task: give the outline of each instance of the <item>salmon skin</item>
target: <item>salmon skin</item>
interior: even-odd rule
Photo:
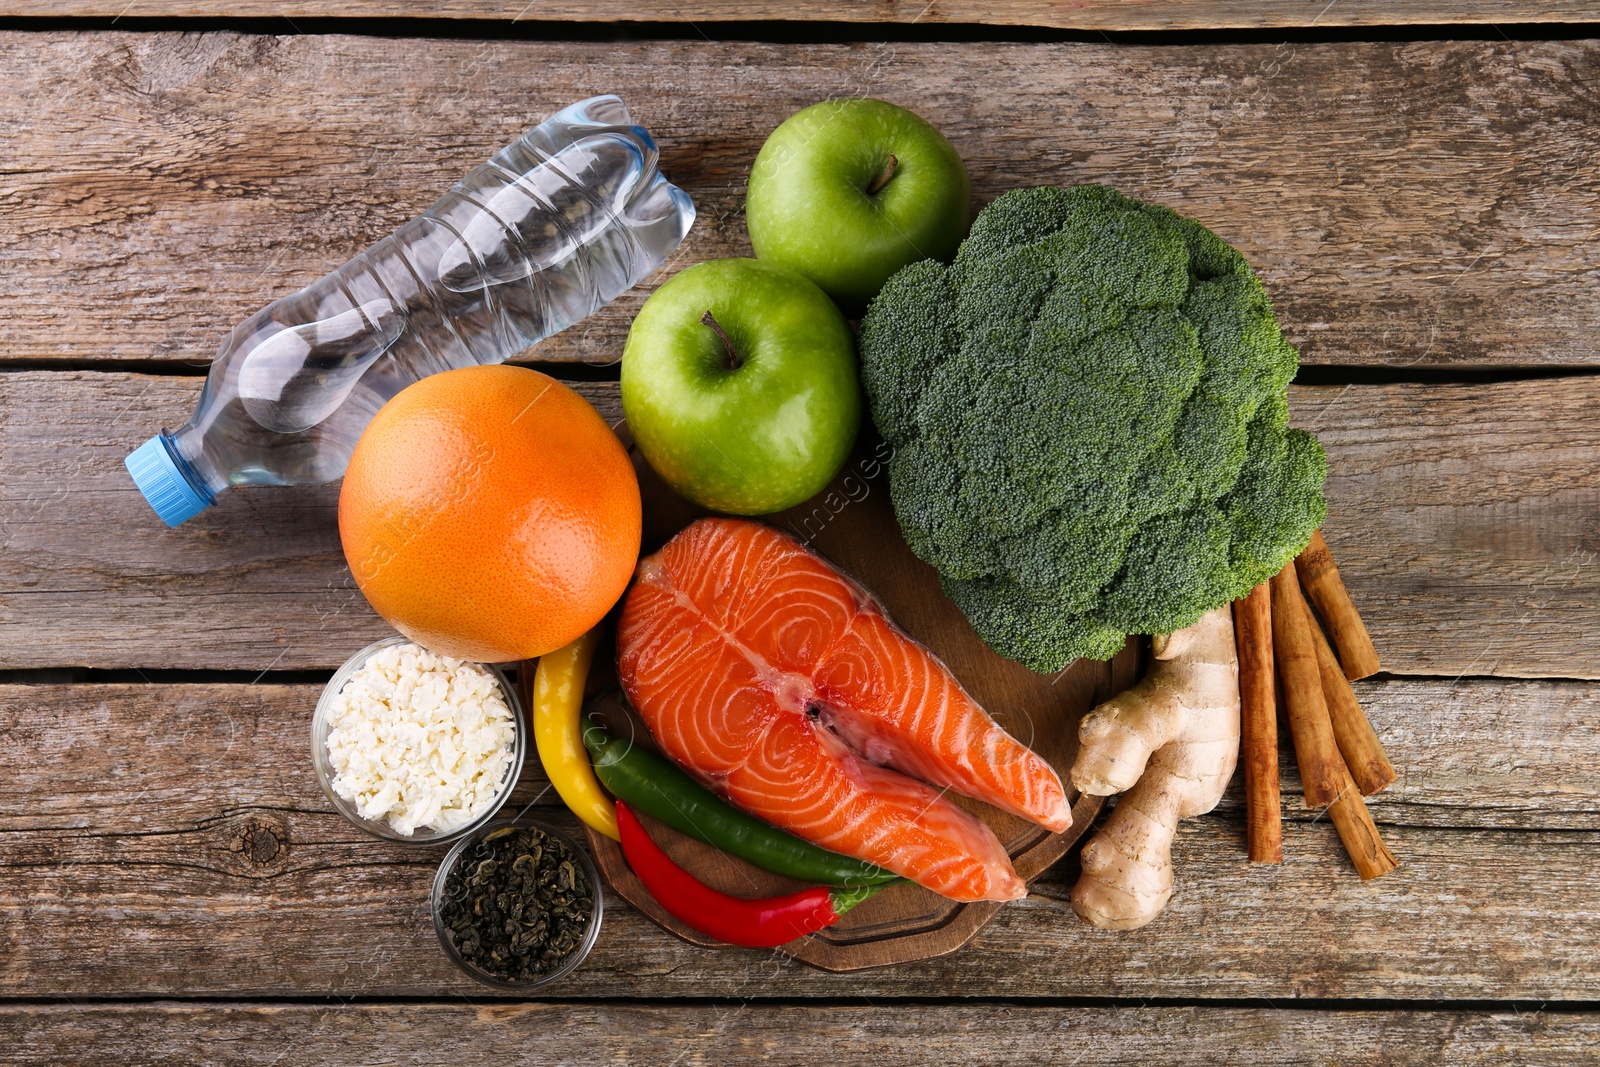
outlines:
[[[1060,778],[1046,762],[994,723],[931,652],[896,628],[869,594],[794,539],[758,522],[715,518],[696,521],[641,563],[619,624],[619,675],[629,698],[666,754],[738,807],[822,847],[877,864],[957,901],[1010,900],[1027,894],[1003,846],[986,824],[942,796],[947,789],[981,800],[1058,832],[1072,824]]]

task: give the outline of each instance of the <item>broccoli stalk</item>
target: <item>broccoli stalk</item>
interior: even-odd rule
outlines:
[[[1263,289],[1242,255],[1196,221],[1093,185],[1019,190],[1003,195],[979,215],[951,265],[922,261],[895,273],[869,308],[859,332],[863,380],[877,427],[892,447],[890,493],[906,541],[939,572],[943,588],[992,649],[1039,672],[1057,672],[1079,657],[1109,659],[1130,635],[1179,631],[1270,578],[1304,547],[1325,516],[1326,458],[1313,436],[1287,427],[1286,387],[1297,369],[1297,351],[1284,340]]]

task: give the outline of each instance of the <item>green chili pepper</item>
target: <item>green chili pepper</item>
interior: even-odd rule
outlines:
[[[881,885],[897,878],[892,872],[818,847],[744,813],[708,791],[671,763],[626,739],[614,738],[593,724],[582,734],[597,776],[606,789],[627,804],[677,830],[771,872],[806,882],[848,887]]]

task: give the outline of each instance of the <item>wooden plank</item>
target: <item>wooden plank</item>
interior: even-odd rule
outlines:
[[[1600,993],[1600,915],[1591,890],[1600,873],[1600,832],[1383,829],[1386,842],[1404,862],[1397,872],[1365,887],[1350,868],[1329,823],[1287,823],[1284,866],[1270,870],[1245,863],[1242,826],[1210,816],[1181,831],[1174,854],[1180,886],[1165,915],[1145,930],[1114,937],[1085,928],[1065,904],[1069,880],[1043,880],[1028,900],[1010,904],[956,957],[849,975],[824,974],[770,953],[700,948],[677,940],[613,897],[597,949],[558,992],[569,997],[649,997],[943,996],[958,973],[961,989],[1002,997],[1364,998],[1594,1001]],[[0,989],[10,996],[492,995],[457,973],[437,948],[427,898],[439,852],[375,844],[331,815],[238,812],[191,831],[149,838],[52,832],[8,834],[13,869],[4,892],[7,955],[0,963]]]
[[[1354,683],[1355,691],[1398,773],[1396,784],[1365,800],[1379,822],[1416,827],[1477,827],[1600,830],[1600,813],[1592,799],[1600,795],[1600,770],[1594,755],[1600,752],[1600,697],[1589,684],[1572,682],[1475,679],[1443,680],[1384,679]],[[1302,806],[1303,792],[1287,732],[1281,733],[1280,768],[1285,819],[1321,818]],[[1243,824],[1242,779],[1236,781],[1217,811]]]
[[[0,1036],[15,1067],[48,1064],[170,1065],[200,1061],[216,1067],[311,1060],[329,1066],[381,1063],[436,1064],[525,1062],[531,1051],[545,1067],[591,1067],[594,1063],[813,1064],[844,1055],[912,1066],[981,1061],[994,1067],[1032,1067],[1041,1062],[1069,1062],[1079,1067],[1219,1063],[1248,1067],[1297,1062],[1314,1048],[1320,1061],[1359,1067],[1404,1063],[1413,1067],[1466,1063],[1485,1065],[1591,1064],[1600,1033],[1600,1014],[1538,1011],[1343,1011],[1210,1007],[1032,1007],[1009,1005],[587,1005],[538,1003],[474,1006],[453,1001],[406,1004],[275,1005],[271,1004],[28,1005],[0,1007]]]
[[[320,686],[215,684],[0,685],[0,722],[18,749],[35,755],[0,781],[0,832],[78,832],[90,830],[156,834],[190,830],[229,812],[278,811],[310,816],[329,814],[309,765],[306,729]],[[1584,682],[1476,680],[1401,680],[1362,682],[1357,691],[1400,776],[1395,785],[1368,800],[1382,822],[1416,827],[1600,831],[1600,761],[1600,693]],[[537,760],[530,759],[514,802],[558,803],[549,794]],[[1302,808],[1294,762],[1283,761],[1284,814],[1289,819],[1316,819]],[[211,791],[195,792],[196,775],[212,783]],[[1218,810],[1232,814],[1237,788]]]
[[[11,645],[0,657],[5,665],[244,667],[254,670],[335,667],[362,645],[392,633],[357,591],[340,547],[336,523],[337,485],[278,490],[225,492],[214,510],[174,531],[161,524],[133,487],[121,458],[152,432],[182,424],[199,396],[199,378],[92,373],[27,372],[0,376],[0,590],[0,632]],[[613,423],[622,417],[616,383],[574,383]]]
[[[159,427],[181,424],[199,395],[196,378],[39,370],[0,375],[0,667],[330,668],[386,630],[355,590],[337,542],[334,488],[229,490],[213,510],[174,531],[162,526],[137,494],[121,465],[123,455]],[[1600,648],[1577,637],[1600,626],[1600,574],[1591,534],[1600,521],[1591,442],[1600,379],[1575,377],[1470,386],[1385,385],[1294,387],[1290,398],[1295,421],[1318,432],[1330,455],[1328,540],[1390,671],[1402,674],[1600,677]],[[615,383],[580,383],[609,420],[621,417]]]
[[[674,939],[613,898],[595,955],[556,993],[577,997],[946,996],[954,972],[963,988],[995,996],[1326,997],[1595,1000],[1600,993],[1600,908],[1591,889],[1600,872],[1600,775],[1593,757],[1600,731],[1600,697],[1580,682],[1392,682],[1370,687],[1368,707],[1402,779],[1372,802],[1387,839],[1405,863],[1392,876],[1364,886],[1350,869],[1331,826],[1300,810],[1291,760],[1286,767],[1286,863],[1279,869],[1246,864],[1236,798],[1221,813],[1185,823],[1176,842],[1177,890],[1168,912],[1145,931],[1112,935],[1082,926],[1062,901],[1075,874],[1070,862],[1045,875],[1030,900],[1007,906],[972,945],[951,959],[850,975],[825,975],[771,954],[694,948]],[[321,799],[306,750],[305,730],[316,686],[122,685],[110,686],[0,686],[0,734],[28,756],[0,779],[0,996],[489,995],[455,974],[435,944],[427,905],[431,877],[442,852],[379,842],[350,827]],[[513,805],[552,803],[535,763],[530,763]]]
[[[1316,433],[1329,454],[1327,542],[1389,672],[1406,674],[1598,677],[1600,658],[1580,650],[1594,643],[1577,638],[1600,623],[1600,563],[1593,532],[1600,523],[1600,489],[1593,477],[1593,404],[1600,399],[1600,380],[1573,378],[1493,384],[1292,389],[1292,421]]]
[[[492,0],[431,0],[413,5],[390,0],[237,0],[222,5],[213,0],[76,0],[57,6],[43,0],[6,0],[0,14],[45,17],[183,17],[292,19],[311,18],[416,18],[604,22],[717,23],[766,20],[913,25],[979,24],[1098,31],[1146,31],[1229,28],[1326,28],[1350,26],[1592,22],[1596,12],[1583,0],[1397,0],[1178,0],[1078,0],[1070,4],[1033,0],[881,0],[868,7],[850,0],[802,0],[791,5],[765,0],[642,6],[634,0],[541,0],[536,6]]]
[[[747,253],[741,197],[749,165],[766,134],[792,111],[824,97],[874,94],[914,107],[944,130],[969,162],[980,203],[1015,185],[1102,181],[1202,218],[1255,261],[1308,363],[1412,366],[1593,363],[1600,354],[1600,268],[1589,253],[1600,175],[1591,163],[1600,49],[1595,42],[1369,42],[1122,47],[1099,43],[774,45],[696,40],[569,42],[388,39],[331,35],[273,37],[96,32],[0,35],[0,127],[12,130],[0,188],[0,261],[11,287],[0,361],[207,360],[231,326],[263,304],[317,277],[420,211],[459,176],[552,109],[594,92],[621,90],[662,144],[664,167],[695,196],[702,218],[666,271],[706,258]],[[528,356],[608,365],[617,358],[642,290]],[[1124,12],[1173,6],[1118,4]]]

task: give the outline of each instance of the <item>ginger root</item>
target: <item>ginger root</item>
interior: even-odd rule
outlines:
[[[1127,930],[1145,926],[1163,910],[1172,893],[1171,845],[1179,820],[1209,812],[1219,802],[1237,763],[1240,737],[1240,695],[1232,613],[1226,605],[1208,613],[1192,627],[1152,639],[1153,665],[1138,684],[1092,710],[1080,724],[1081,747],[1071,772],[1076,788],[1089,795],[1124,793],[1100,830],[1082,850],[1082,874],[1071,894],[1071,906],[1083,921],[1104,929]]]

